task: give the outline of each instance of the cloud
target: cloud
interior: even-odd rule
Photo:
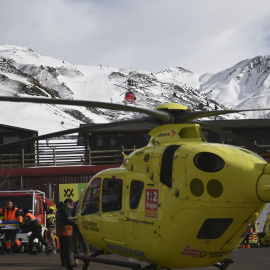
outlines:
[[[218,0],[120,0],[106,0],[100,1],[88,0],[38,0],[1,0],[1,45],[9,44],[25,46],[46,55],[62,59],[74,64],[95,65],[101,64],[116,67],[127,67],[156,72],[171,67],[179,66],[197,73],[216,72],[229,67],[244,59],[254,57],[260,54],[269,55],[269,19],[270,7],[267,0]]]

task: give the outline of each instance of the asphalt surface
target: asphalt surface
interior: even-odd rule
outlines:
[[[48,255],[40,253],[36,255],[31,256],[26,253],[20,254],[16,254],[4,255],[0,255],[0,269],[2,270],[9,269],[7,270],[45,269],[50,270],[65,269],[60,266],[60,262],[59,253]],[[270,247],[261,247],[263,248],[240,249],[236,250],[230,257],[230,258],[234,259],[234,263],[229,266],[227,270],[268,270],[270,267]],[[87,269],[96,270],[110,270],[129,269],[116,266],[106,265],[92,262]],[[113,260],[117,260],[128,261],[128,259],[117,255],[106,255],[105,257]],[[214,270],[219,268],[211,266],[210,267],[196,268],[190,268],[185,270]],[[82,261],[80,261],[79,265],[73,268],[76,269],[82,269],[83,265]],[[99,258],[103,256],[97,257]]]

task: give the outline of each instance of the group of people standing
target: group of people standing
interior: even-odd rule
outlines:
[[[67,198],[64,202],[59,202],[56,206],[57,209],[56,214],[53,206],[49,207],[47,214],[47,233],[50,244],[43,238],[41,226],[34,215],[30,213],[29,209],[25,208],[21,211],[10,201],[7,202],[7,206],[0,210],[0,214],[4,215],[3,221],[8,221],[11,223],[16,223],[20,224],[20,228],[25,231],[30,231],[32,232],[29,238],[29,255],[37,255],[37,250],[32,241],[36,238],[46,247],[46,254],[50,255],[55,247],[56,244],[55,239],[55,227],[56,229],[56,236],[58,237],[60,246],[60,255],[61,265],[67,269],[73,269],[72,267],[78,265],[78,260],[75,258],[73,263],[70,256],[71,250],[71,240],[73,240],[74,255],[79,255],[79,246],[81,241],[84,249],[84,255],[89,256],[89,244],[82,236],[77,226],[77,221],[74,219],[68,219],[72,216],[75,216],[74,202],[71,198]],[[8,254],[12,253],[11,247],[13,242],[17,247],[19,252],[24,252],[24,247],[17,237],[17,233],[14,230],[5,232],[5,238],[6,250]]]

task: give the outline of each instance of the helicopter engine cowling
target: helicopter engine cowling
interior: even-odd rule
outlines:
[[[259,178],[257,182],[257,195],[260,200],[264,202],[270,202],[270,164],[268,164],[264,167],[264,171],[263,173]]]

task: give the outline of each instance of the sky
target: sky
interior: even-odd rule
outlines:
[[[103,65],[118,68],[131,68],[143,70],[155,73],[173,67],[181,67],[198,74],[215,73],[231,67],[241,61],[259,55],[270,55],[270,0],[0,0],[0,45],[14,45],[27,47],[44,55],[61,59],[74,64],[93,66]]]

